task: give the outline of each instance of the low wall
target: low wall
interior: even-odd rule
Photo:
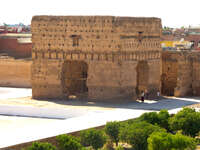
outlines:
[[[18,58],[27,57],[31,57],[32,47],[32,43],[22,43],[18,42],[17,38],[11,38],[13,39],[7,38],[4,39],[0,38],[0,52],[5,53],[6,53],[10,56]]]
[[[25,87],[30,88],[31,86],[31,67],[32,61],[30,60],[20,59],[16,59],[9,58],[5,59],[0,59],[0,86],[11,87]]]

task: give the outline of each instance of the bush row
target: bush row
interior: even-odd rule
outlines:
[[[200,130],[200,113],[192,109],[188,108],[184,108],[179,112],[175,115],[170,115],[167,110],[161,110],[159,113],[155,112],[145,113],[138,118],[122,122],[118,122],[116,121],[112,122],[108,122],[103,130],[90,129],[81,131],[79,137],[75,137],[68,135],[61,135],[56,138],[57,143],[56,147],[48,143],[42,143],[36,142],[32,144],[32,146],[28,147],[27,150],[100,150],[114,150],[114,148],[117,150],[123,150],[125,144],[129,146],[135,150],[169,150],[173,149],[182,150],[195,150],[197,142],[195,138],[198,134]]]

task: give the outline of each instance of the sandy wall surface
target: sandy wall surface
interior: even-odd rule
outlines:
[[[31,80],[30,82],[31,76],[31,66],[32,62],[31,60],[13,59],[0,59],[0,86],[13,87],[31,87]]]

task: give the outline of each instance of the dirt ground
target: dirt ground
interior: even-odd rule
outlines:
[[[93,102],[82,101],[74,99],[68,100],[37,100],[33,99],[30,97],[23,97],[21,98],[15,98],[1,99],[0,101],[0,105],[6,105],[23,106],[32,106],[36,107],[51,108],[81,108],[98,110],[99,109],[103,110],[108,109],[112,109],[108,107],[102,107],[104,104],[99,103],[97,104]]]

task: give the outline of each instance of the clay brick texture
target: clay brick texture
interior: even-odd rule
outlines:
[[[161,62],[161,47],[160,43],[161,29],[161,20],[158,18],[145,18],[125,17],[103,16],[33,16],[31,26],[32,34],[32,46],[33,44],[32,55],[33,62],[32,67],[32,94],[33,98],[58,98],[63,99],[68,98],[71,94],[81,98],[85,98],[96,101],[99,100],[103,101],[129,99],[135,99],[144,91],[148,92],[149,97],[155,97],[158,90],[160,90]]]
[[[166,51],[162,53],[162,93],[163,95],[176,96],[199,96],[200,94],[200,52],[196,51]]]
[[[0,61],[0,86],[7,87],[14,87],[31,88],[31,67],[32,61],[28,59],[22,59],[4,58],[6,59],[1,58]]]

